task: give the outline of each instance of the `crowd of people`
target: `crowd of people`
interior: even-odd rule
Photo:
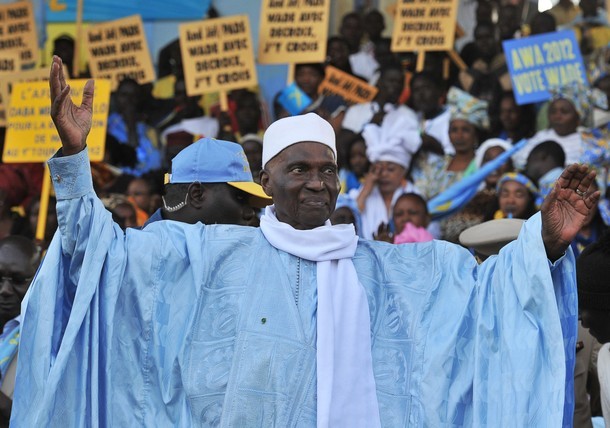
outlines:
[[[434,376],[435,364],[462,364],[462,358],[431,362],[417,353],[429,346],[432,360],[452,346],[477,353],[489,351],[469,344],[490,313],[464,304],[463,313],[446,316],[465,328],[443,346],[403,330],[417,312],[401,298],[425,303],[437,283],[468,280],[458,264],[471,265],[453,246],[422,250],[366,246],[367,240],[398,244],[447,241],[482,256],[475,244],[463,238],[465,231],[483,230],[485,246],[495,239],[506,245],[523,229],[526,237],[496,260],[478,267],[483,282],[495,283],[502,274],[528,280],[527,252],[559,263],[552,280],[567,284],[570,266],[545,243],[539,246],[526,234],[549,223],[549,199],[558,198],[558,185],[591,204],[567,243],[576,257],[582,325],[577,334],[565,328],[569,304],[558,303],[561,321],[557,340],[577,346],[566,354],[565,404],[576,412],[532,406],[521,420],[544,422],[568,415],[576,427],[589,427],[602,412],[610,425],[610,358],[606,342],[610,341],[610,284],[608,278],[610,207],[610,25],[595,1],[581,0],[579,7],[563,0],[547,12],[537,13],[528,2],[464,1],[472,11],[457,47],[466,68],[460,70],[446,53],[427,53],[422,71],[415,71],[415,53],[392,53],[383,15],[375,10],[349,13],[342,18],[338,33],[328,39],[326,63],[295,64],[293,80],[312,102],[295,115],[279,93],[268,107],[255,88],[230,91],[227,112],[209,97],[188,96],[176,41],[159,55],[159,83],[144,85],[126,78],[112,95],[104,159],[83,172],[67,164],[74,156],[86,163],[84,138],[56,107],[53,117],[64,145],[52,172],[56,195],[50,199],[44,238],[35,240],[43,168],[35,164],[0,164],[0,427],[9,421],[22,317],[18,309],[45,251],[62,262],[37,281],[67,281],[66,289],[56,295],[40,294],[34,299],[30,328],[51,335],[43,346],[29,338],[19,351],[19,362],[31,352],[40,354],[34,361],[62,366],[54,388],[76,402],[79,391],[68,388],[107,387],[102,375],[69,377],[67,366],[85,373],[92,368],[79,360],[92,345],[80,330],[91,329],[105,339],[95,355],[106,363],[114,350],[146,367],[107,367],[120,387],[115,392],[128,403],[138,401],[123,388],[133,380],[135,391],[146,389],[149,368],[162,390],[147,395],[132,420],[128,408],[108,402],[84,405],[84,416],[61,420],[49,395],[27,385],[20,393],[42,404],[36,417],[19,413],[26,421],[87,424],[107,413],[123,423],[155,420],[150,406],[168,406],[155,416],[167,423],[185,422],[183,412],[198,411],[205,427],[223,421],[266,426],[267,422],[305,424],[314,421],[354,421],[349,411],[366,421],[381,419],[383,426],[421,425],[422,421],[406,420],[401,406],[413,406],[409,418],[455,424],[482,423],[487,410],[455,404],[476,401],[456,368],[442,375],[456,383],[430,382],[450,396],[424,403],[425,388],[410,397],[401,382],[419,385],[419,376]],[[204,379],[196,386],[197,366],[181,361],[200,349],[207,365],[234,355],[246,369],[265,346],[278,347],[278,355],[306,354],[320,345],[320,330],[316,330],[315,307],[320,291],[307,286],[317,262],[318,288],[325,258],[313,248],[298,248],[300,239],[323,247],[322,243],[296,232],[322,227],[328,218],[333,225],[352,224],[361,243],[351,251],[355,267],[338,275],[357,275],[369,297],[370,320],[356,319],[373,350],[372,362],[353,362],[377,384],[378,406],[357,399],[343,409],[316,407],[315,393],[333,403],[346,399],[340,392],[304,387],[311,374],[268,376],[274,386],[218,361],[218,379]],[[513,93],[501,41],[568,28],[575,29],[591,84],[552,88],[549,101],[518,106]],[[77,333],[65,308],[75,305],[74,286],[87,290],[90,284],[69,266],[77,259],[109,290],[91,291],[90,299],[114,299],[111,306],[99,310],[109,326],[143,317],[140,333],[165,317],[177,317],[172,328],[193,329],[193,322],[211,322],[212,329],[189,341],[194,350],[158,331],[151,362],[132,353],[152,350],[146,342],[126,346],[87,314]],[[226,292],[219,284],[235,287],[251,282],[244,274],[273,278],[263,269],[296,271],[295,303],[301,313],[277,315],[282,322],[303,322],[302,333],[287,327],[285,332],[299,336],[295,343],[265,336],[260,327],[281,328],[263,311],[249,313],[241,302],[249,297],[262,307],[272,304],[255,292]],[[353,105],[339,96],[319,91],[328,64],[378,88],[373,100]],[[264,394],[288,394],[281,382],[300,382],[295,415],[266,413]],[[149,314],[140,280],[190,284],[181,298],[165,287],[156,315]],[[370,378],[357,387],[318,351],[317,362],[349,388],[370,398]],[[373,287],[402,280],[401,275],[413,276],[406,288],[424,287],[426,298],[396,290],[379,297]],[[496,340],[531,340],[523,319],[499,320],[500,329],[524,327],[524,331],[497,332]],[[218,292],[219,304],[207,307],[217,320],[192,305],[200,298],[197,282],[208,284],[205,293]],[[390,362],[401,357],[384,340],[412,341],[412,360],[424,364]],[[55,328],[44,330],[41,303],[46,295],[56,306]],[[54,68],[53,104],[66,108],[64,77]],[[296,183],[314,171],[318,174],[315,183],[302,184],[317,196],[298,199]],[[382,328],[367,324],[378,320],[372,301],[397,318]],[[564,351],[561,342],[548,349],[533,342],[532,364],[540,364],[541,353]],[[508,239],[501,219],[532,219],[528,228],[521,223]],[[70,62],[70,37],[59,37],[55,54]],[[248,225],[252,231],[228,227],[201,232],[186,225]],[[193,370],[193,379],[177,379],[166,364]],[[92,177],[93,194],[68,209],[65,204],[89,192],[83,173]],[[394,267],[398,255],[431,272]],[[267,370],[309,370],[304,360]],[[172,297],[198,314],[181,314],[170,306]],[[229,372],[251,387],[226,388]],[[124,255],[137,246],[151,250],[134,261]],[[596,171],[595,179],[579,170],[566,168],[578,162]],[[266,262],[241,274],[236,271],[262,256]],[[497,304],[505,296],[481,296],[479,304]],[[67,343],[75,349],[73,355],[55,353]],[[293,245],[275,242],[279,235],[294,237]],[[476,361],[468,370],[478,371],[492,360]],[[131,303],[138,314],[116,315]],[[119,229],[102,225],[105,212]],[[258,229],[275,250],[260,245]],[[322,337],[339,347],[348,346],[335,337]],[[438,322],[431,314],[424,315],[428,328]],[[50,382],[41,370],[32,382]],[[213,249],[201,254],[199,238]],[[387,364],[387,377],[379,376],[379,364]],[[532,396],[545,389],[533,381]],[[156,235],[164,237],[170,249],[158,244]],[[361,261],[368,256],[379,261],[373,266]],[[465,298],[442,291],[443,299]],[[172,220],[184,226],[166,226],[162,220]],[[159,97],[169,81],[170,96]],[[523,272],[502,265],[501,260],[519,267]],[[485,389],[511,395],[490,384]],[[440,267],[419,257],[434,257]],[[330,125],[325,129],[310,114]],[[185,388],[188,399],[173,389]],[[202,388],[201,396],[193,397],[193,389]],[[334,176],[340,181],[333,197]],[[347,294],[361,304],[363,297]],[[87,111],[77,110],[86,122]],[[87,203],[96,208],[85,214]],[[127,301],[116,303],[119,294]]]

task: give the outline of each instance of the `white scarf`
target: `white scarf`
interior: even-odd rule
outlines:
[[[327,221],[325,225],[311,230],[297,230],[287,224],[277,220],[273,206],[268,206],[260,222],[261,231],[269,243],[277,249],[304,259],[317,262],[318,309],[317,314],[317,427],[364,427],[368,428],[381,427],[372,363],[369,308],[365,290],[359,282],[352,260],[356,250],[358,238],[352,225],[332,225]]]

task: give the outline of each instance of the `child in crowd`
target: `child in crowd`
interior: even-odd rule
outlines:
[[[430,222],[430,218],[427,207],[426,201],[419,195],[415,193],[405,193],[398,198],[393,209],[393,218],[395,233],[393,243],[397,244],[419,242],[427,242],[433,240],[433,237],[426,229]]]

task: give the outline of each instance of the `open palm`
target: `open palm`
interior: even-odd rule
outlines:
[[[63,152],[66,155],[74,154],[82,150],[85,145],[87,136],[91,128],[93,111],[94,83],[91,79],[86,84],[83,92],[82,105],[76,106],[72,101],[70,95],[70,87],[67,83],[63,71],[62,62],[59,57],[54,56],[51,68],[50,77],[51,109],[51,117],[57,129],[62,142]]]
[[[572,164],[563,171],[554,188],[544,201],[541,207],[542,217],[542,234],[548,257],[552,260],[559,258],[567,248],[572,240],[576,237],[590,211],[596,204],[600,196],[599,191],[593,192],[590,187],[595,177],[595,172],[589,170],[586,165]]]

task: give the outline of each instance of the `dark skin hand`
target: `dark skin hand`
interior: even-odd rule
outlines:
[[[86,84],[83,93],[82,104],[77,107],[72,101],[70,97],[70,87],[67,83],[63,73],[62,62],[59,57],[54,56],[51,68],[50,79],[51,109],[51,117],[58,131],[62,143],[63,155],[71,155],[80,152],[85,146],[87,136],[91,128],[92,120],[92,111],[94,92],[94,84],[93,80],[89,80]]]
[[[553,262],[563,255],[582,227],[589,212],[597,203],[600,197],[600,191],[593,191],[592,184],[595,178],[595,172],[589,169],[586,165],[578,164],[571,164],[563,171],[554,188],[544,201],[541,207],[542,219],[542,236],[548,258]]]
[[[390,225],[385,223],[381,223],[378,228],[377,233],[374,234],[374,240],[379,241],[391,243],[393,243],[393,234],[390,230]]]

